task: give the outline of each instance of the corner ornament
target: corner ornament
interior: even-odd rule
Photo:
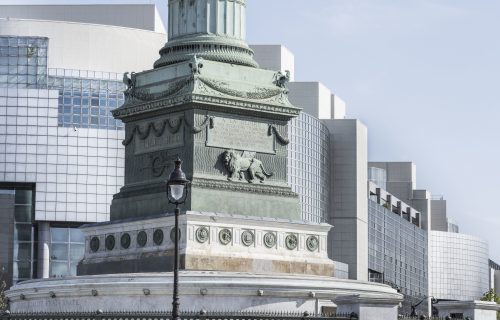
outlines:
[[[195,54],[191,60],[189,64],[189,68],[190,67],[193,74],[194,75],[199,75],[201,72],[202,67],[203,69],[203,58],[198,58],[196,54]]]
[[[288,94],[288,83],[290,80],[290,72],[289,70],[285,70],[285,73],[280,72],[282,71],[277,72],[274,76],[274,84],[279,87],[284,89],[286,94],[287,92]]]
[[[126,97],[132,96],[136,86],[136,74],[135,72],[131,72],[130,75],[130,77],[128,76],[129,72],[125,72],[123,75],[123,82],[127,87],[127,88],[124,93]]]

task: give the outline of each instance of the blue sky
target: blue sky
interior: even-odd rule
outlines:
[[[500,194],[500,109],[499,101],[500,83],[500,1],[485,0],[249,0],[247,14],[248,42],[254,44],[283,44],[295,54],[296,68],[295,79],[299,81],[320,81],[346,101],[348,117],[361,119],[369,128],[369,159],[376,161],[414,161],[417,166],[417,187],[445,197],[448,201],[448,213],[460,226],[461,232],[489,239],[491,257],[500,263],[500,210],[495,200]],[[110,0],[106,3],[158,3],[162,14],[166,14],[166,0],[136,1]],[[49,3],[104,3],[86,0],[72,1],[54,0]],[[19,0],[15,3],[48,3],[40,0]]]

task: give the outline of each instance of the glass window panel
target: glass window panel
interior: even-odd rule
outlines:
[[[51,241],[54,242],[68,242],[69,240],[69,229],[65,228],[52,228],[50,229],[51,235]]]
[[[14,227],[14,237],[15,241],[32,241],[32,228],[31,224],[16,224]]]
[[[78,275],[77,274],[77,267],[78,263],[71,263],[70,266],[70,270],[69,275],[74,276]]]
[[[17,262],[13,262],[13,278],[17,280],[18,279],[30,279],[31,277],[31,263],[28,261],[21,261]]]
[[[13,252],[13,256],[14,260],[23,260],[21,261],[31,260],[32,247],[32,243],[15,243],[14,245]]]
[[[70,246],[70,257],[71,261],[77,263],[81,260],[83,259],[85,248],[84,244],[73,244],[73,242]]]
[[[82,243],[86,242],[85,241],[85,238],[83,232],[80,230],[75,228],[71,228],[70,231],[70,236],[71,242]]]
[[[30,190],[18,190],[20,189],[16,190],[15,201],[16,204],[31,204],[32,202],[32,191]]]
[[[54,242],[51,246],[51,260],[60,260],[67,261],[68,259],[68,244],[54,244]]]
[[[51,273],[50,271],[51,277],[61,277],[69,275],[68,265],[66,262],[62,262],[52,261],[50,265],[51,265]]]
[[[31,222],[32,220],[31,213],[31,209],[32,209],[31,205],[16,205],[15,208],[15,221],[18,222]]]

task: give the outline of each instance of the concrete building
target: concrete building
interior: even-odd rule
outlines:
[[[123,184],[123,125],[111,116],[110,111],[122,104],[124,85],[122,81],[123,71],[149,69],[166,37],[154,5],[93,5],[89,6],[0,6],[0,186],[1,192],[0,217],[6,222],[0,231],[4,245],[0,247],[0,263],[7,271],[4,276],[9,284],[33,278],[57,277],[76,274],[76,266],[84,251],[81,232],[75,228],[84,223],[109,220],[109,204],[113,196]]]

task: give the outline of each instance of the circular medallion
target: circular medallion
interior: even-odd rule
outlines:
[[[170,238],[172,242],[175,242],[175,228],[176,227],[172,228],[170,234]],[[181,232],[179,229],[178,235],[178,239],[180,240],[182,235],[181,236]]]
[[[293,250],[297,248],[298,243],[298,239],[296,235],[294,234],[289,234],[285,239],[285,243],[286,247],[290,250]]]
[[[164,234],[162,230],[160,229],[156,229],[153,234],[153,242],[158,246],[162,244],[164,239]]]
[[[147,235],[145,231],[139,231],[137,235],[137,243],[139,247],[144,247],[146,245],[147,241]]]
[[[309,236],[306,241],[306,245],[309,251],[315,251],[318,249],[319,245],[319,239],[315,236]]]
[[[131,238],[129,234],[127,233],[123,234],[122,235],[120,241],[122,248],[127,249],[130,247],[131,242]]]
[[[97,252],[99,249],[100,243],[99,238],[95,236],[94,238],[93,236],[90,242],[90,248],[92,252]]]
[[[106,249],[110,251],[114,249],[115,245],[115,239],[114,235],[107,235],[105,239],[105,245]]]
[[[219,239],[221,243],[221,244],[226,245],[230,243],[232,239],[232,235],[231,230],[227,229],[221,229],[219,233]]]
[[[200,243],[205,243],[209,238],[209,232],[208,228],[203,226],[204,227],[199,227],[196,231],[196,240]]]
[[[276,236],[274,233],[270,232],[269,232],[264,235],[264,243],[266,247],[271,248],[275,246],[276,242]]]
[[[242,233],[241,238],[242,243],[246,246],[251,246],[254,242],[254,233],[251,231],[247,230]]]

